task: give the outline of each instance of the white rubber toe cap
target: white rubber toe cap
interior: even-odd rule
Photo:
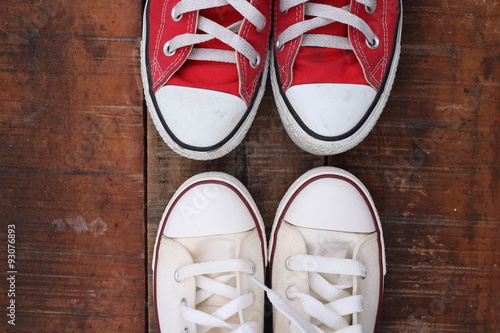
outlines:
[[[320,135],[329,137],[341,135],[349,131],[361,120],[373,101],[376,95],[376,91],[369,86],[353,84],[306,84],[293,86],[285,93],[295,111],[309,129]]]
[[[370,233],[376,231],[376,223],[368,202],[365,199],[365,195],[360,188],[343,178],[336,178],[324,177],[311,181],[299,190],[289,207],[284,217],[287,222],[300,227],[327,230],[349,232]]]
[[[205,180],[191,184],[175,195],[171,202],[164,217],[165,221],[164,235],[171,238],[192,237],[231,234],[250,230],[256,226],[256,222],[249,209],[251,205],[244,197],[244,195],[233,185],[224,185],[224,182],[208,180]]]
[[[175,137],[184,144],[195,147],[210,147],[218,144],[226,138],[235,128],[243,116],[247,108],[245,102],[237,96],[221,92],[210,90],[177,86],[164,86],[157,91],[155,95],[161,113],[167,125]]]

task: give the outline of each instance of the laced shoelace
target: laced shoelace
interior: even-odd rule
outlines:
[[[260,65],[261,59],[259,54],[252,45],[238,34],[238,32],[244,20],[238,21],[227,27],[225,27],[199,14],[197,29],[205,33],[204,34],[190,33],[181,34],[166,42],[163,49],[165,55],[170,56],[174,54],[177,49],[205,42],[215,38],[226,44],[249,60],[251,66],[255,68]],[[174,6],[171,13],[172,19],[177,22],[182,19],[183,14],[190,12],[230,5],[261,32],[266,24],[266,19],[264,15],[246,0],[182,0]],[[236,63],[236,57],[234,51],[216,49],[198,48],[193,48],[187,59],[196,60],[214,61],[232,63]]]
[[[297,255],[287,258],[286,265],[287,269],[294,271],[304,271],[309,272],[309,286],[312,291],[321,298],[323,302],[309,294],[301,293],[296,286],[289,286],[286,291],[286,297],[268,288],[252,277],[253,281],[266,291],[269,299],[274,306],[293,323],[291,327],[292,332],[311,333],[317,332],[321,333],[326,332],[317,326],[327,326],[328,332],[347,333],[362,333],[363,329],[361,324],[350,325],[343,316],[351,315],[363,311],[363,295],[352,295],[346,290],[353,287],[353,276],[366,277],[366,270],[363,264],[356,260],[350,259],[335,258],[307,255]],[[315,325],[306,319],[289,301],[296,298],[300,300],[302,308],[306,313],[317,321],[320,325]],[[340,275],[336,283],[332,284],[320,274],[331,274]]]
[[[215,261],[191,264],[180,268],[176,271],[174,277],[179,284],[185,279],[190,277],[194,277],[198,289],[195,298],[195,304],[189,304],[184,298],[178,306],[182,318],[187,321],[198,325],[197,330],[198,333],[204,333],[215,327],[222,327],[229,328],[234,333],[258,333],[258,324],[254,322],[248,322],[241,325],[226,322],[226,320],[241,311],[254,305],[255,299],[253,291],[239,296],[237,289],[228,284],[231,280],[236,279],[236,272],[242,272],[251,275],[255,274],[256,270],[255,264],[249,261],[241,259],[228,259],[230,260]],[[197,305],[214,295],[219,295],[226,298],[230,300],[211,314],[196,309]],[[210,278],[206,276],[208,274],[221,274],[214,278]],[[190,331],[186,328],[182,333],[187,333]]]
[[[379,39],[366,22],[357,16],[349,12],[349,5],[339,8],[329,5],[313,3],[308,0],[283,0],[280,4],[280,12],[285,13],[291,8],[304,3],[305,11],[305,16],[311,16],[312,18],[294,24],[286,28],[278,37],[276,43],[277,50],[281,51],[286,43],[302,35],[301,46],[323,47],[349,50],[353,49],[348,37],[336,36],[321,34],[307,34],[308,31],[327,25],[334,22],[339,22],[353,27],[365,34],[367,46],[375,50],[379,45]],[[376,0],[354,0],[357,2],[364,5],[368,13],[374,13],[377,4]]]

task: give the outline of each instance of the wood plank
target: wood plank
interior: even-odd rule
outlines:
[[[499,11],[493,3],[463,1],[405,1],[403,50],[395,86],[382,117],[369,137],[354,150],[325,159],[302,152],[290,141],[279,120],[269,86],[255,121],[243,143],[226,157],[210,162],[189,161],[168,150],[147,117],[147,157],[144,150],[144,114],[138,52],[142,14],[141,2],[42,0],[33,5],[7,0],[1,3],[0,42],[0,106],[0,239],[5,245],[8,224],[16,224],[16,331],[156,331],[152,298],[150,262],[159,219],[169,198],[183,181],[196,173],[215,170],[227,172],[242,180],[254,197],[269,230],[279,201],[290,184],[308,169],[326,164],[342,167],[358,176],[372,192],[383,221],[389,263],[380,332],[494,332],[500,329],[496,314],[500,282],[497,264],[500,215],[495,201],[498,197],[499,87]],[[147,257],[144,253],[144,194],[147,198]],[[144,193],[144,158],[147,162],[147,187]],[[0,290],[9,290],[8,280],[2,279]],[[2,292],[1,303],[6,305],[10,298]],[[12,328],[4,320],[1,327]]]
[[[7,225],[14,224],[16,229],[16,287],[15,298],[2,293],[1,302],[4,309],[1,327],[21,332],[145,331],[144,230],[144,122],[138,63],[138,46],[140,31],[140,3],[117,1],[102,3],[88,1],[44,0],[34,4],[5,1],[0,5],[2,16],[0,39],[0,105],[0,156],[0,214],[2,245],[6,239]],[[12,298],[16,301],[16,326],[12,327],[5,319],[5,306]],[[2,278],[1,291],[7,290],[7,280]]]
[[[419,1],[405,4],[402,55],[393,92],[378,124],[366,140],[356,148],[344,154],[329,158],[329,164],[338,165],[356,174],[372,192],[383,222],[388,266],[382,316],[379,327],[379,332],[495,332],[500,329],[497,317],[491,310],[499,307],[500,275],[497,265],[500,222],[500,214],[496,200],[499,194],[499,130],[500,90],[498,53],[499,45],[496,31],[500,28],[498,9],[467,1],[445,2]]]

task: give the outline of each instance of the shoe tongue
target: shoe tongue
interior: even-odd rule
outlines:
[[[230,5],[227,5],[219,7],[202,10],[199,12],[199,16],[202,16],[224,27],[228,27],[233,24],[241,20],[243,20],[243,16],[238,12]],[[221,49],[226,50],[234,50],[226,44],[215,38],[211,40],[203,43],[198,44],[198,47],[207,48]],[[204,32],[198,30],[197,33],[203,34]]]
[[[353,259],[353,250],[358,243],[367,236],[361,233],[353,233],[314,229],[304,228],[298,227],[305,241],[307,249],[307,254],[312,255],[330,258]],[[333,285],[352,285],[353,281],[353,277],[348,275],[326,274],[321,274],[321,276]],[[318,325],[320,329],[328,331],[328,328],[315,319],[312,319],[313,324]],[[310,295],[318,299],[322,298],[310,288]],[[352,323],[352,315],[342,316],[348,323]],[[352,295],[352,287],[344,290]]]
[[[318,33],[338,36],[343,37],[348,37],[347,25],[342,23],[336,22],[329,25],[312,30],[308,33]],[[314,0],[309,2],[313,3],[322,4],[334,7],[341,8],[345,7],[350,5],[350,0]],[[311,19],[312,17],[306,15],[306,19]]]
[[[305,228],[298,227],[305,241],[307,249],[307,254],[329,258],[352,259],[353,257],[353,250],[358,242],[365,238],[367,234],[355,233],[350,233],[334,231]],[[346,279],[352,279],[352,277],[342,275],[322,274],[324,278],[333,284],[346,284]]]
[[[305,47],[300,48],[295,60],[293,70],[294,72],[292,85],[316,83],[343,83],[368,85],[361,66],[356,56],[352,50],[345,50],[322,47]],[[336,22],[311,30],[306,34],[322,34],[343,37],[348,37],[348,25],[341,23]],[[323,0],[314,0],[313,3],[323,4],[341,8],[350,4],[350,0],[339,0],[335,1]],[[311,19],[307,15],[305,19]]]
[[[212,90],[238,95],[239,83],[237,69],[235,64],[212,61],[189,60],[188,58],[180,68],[169,81],[169,85],[185,86],[189,87]],[[227,27],[244,18],[230,5],[225,6],[201,10],[199,15],[211,20],[225,27]],[[235,51],[230,47],[214,37],[212,40],[192,46],[194,47]],[[199,30],[195,33],[201,34],[205,33]]]
[[[191,255],[194,263],[203,263],[213,261],[221,261],[235,258],[237,251],[237,247],[241,239],[247,232],[232,234],[207,237],[181,238],[175,239],[180,243],[187,248]],[[211,313],[227,303],[229,300],[219,295],[214,294],[196,306],[196,309],[207,313]],[[205,276],[213,279],[221,275],[232,274],[230,273],[206,274]],[[233,277],[227,284],[232,287],[236,287],[236,277]],[[226,322],[231,322],[239,318],[232,318]]]

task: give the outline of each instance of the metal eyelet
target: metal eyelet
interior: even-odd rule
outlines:
[[[292,285],[291,285],[289,286],[288,286],[285,293],[288,300],[293,300],[297,297],[292,295],[291,295],[293,287],[294,288],[296,287]]]
[[[256,272],[256,267],[255,263],[252,263],[252,266],[251,271],[252,269],[252,274],[250,275],[254,275]]]
[[[180,305],[187,306],[188,306],[189,303],[188,302],[186,298],[182,298],[181,302],[180,300]]]
[[[255,69],[258,68],[261,62],[261,58],[260,55],[257,54],[257,55],[254,61],[250,61],[250,66]]]
[[[164,45],[163,50],[164,54],[169,57],[175,54],[176,50],[172,51],[170,51],[170,45],[171,41],[167,41]]]
[[[372,41],[370,41],[367,39],[365,40],[367,45],[370,49],[377,49],[379,47],[380,43],[379,38],[375,35]]]
[[[280,39],[277,40],[275,45],[276,49],[277,52],[281,52],[283,50],[284,46],[284,44],[280,44],[282,43],[278,40]]]
[[[185,327],[182,332],[183,333],[189,333],[190,332],[189,328]]]
[[[286,15],[288,13],[288,9],[282,11],[281,9],[279,10],[282,15]]]
[[[365,9],[368,14],[373,14],[375,11],[377,7],[375,3],[375,6],[371,7],[372,6],[365,6]]]
[[[178,283],[182,283],[183,281],[184,280],[179,277],[179,273],[177,269],[174,273],[174,280]]]
[[[171,16],[173,20],[173,21],[177,22],[181,20],[183,15],[184,14],[177,15],[175,12],[175,7],[173,7],[171,12]]]
[[[285,262],[285,266],[287,270],[291,270],[289,266],[290,266],[290,263],[291,257],[288,257]]]

